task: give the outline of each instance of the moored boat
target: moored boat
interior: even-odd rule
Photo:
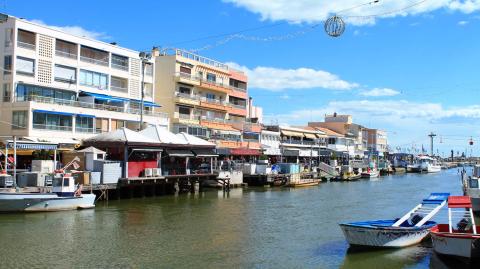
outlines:
[[[432,173],[440,172],[441,170],[441,165],[439,165],[436,159],[428,156],[420,156],[419,159],[421,172]]]
[[[348,243],[352,246],[375,247],[387,247],[396,248],[408,246],[420,243],[429,233],[429,230],[437,224],[430,220],[445,204],[449,193],[432,193],[418,205],[402,217],[398,219],[365,221],[357,222],[343,223],[339,224]]]
[[[367,171],[361,173],[361,177],[364,178],[374,178],[379,177],[379,173],[380,174],[378,170],[374,168],[373,169],[369,168],[367,168]]]
[[[436,225],[431,231],[431,235],[433,244],[433,248],[435,252],[441,255],[451,256],[469,260],[480,258],[480,234],[478,233],[480,226],[476,226],[473,214],[471,200],[469,196],[450,196],[448,199],[448,209],[449,223]],[[453,220],[459,220],[455,227],[453,225]]]
[[[0,212],[29,212],[52,211],[70,210],[94,208],[95,204],[95,194],[81,194],[81,188],[75,188],[73,177],[69,176],[63,177],[64,176],[53,179],[52,193],[34,193],[10,192],[0,193]]]

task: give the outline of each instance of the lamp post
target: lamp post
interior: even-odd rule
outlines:
[[[142,67],[141,92],[141,98],[140,117],[139,126],[138,130],[142,130],[143,129],[143,125],[144,105],[144,87],[145,69],[147,64],[150,64],[149,61],[151,59],[151,55],[150,53],[140,52],[139,55],[140,59],[142,62]]]

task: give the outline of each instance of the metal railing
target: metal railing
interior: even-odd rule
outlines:
[[[122,107],[109,105],[92,103],[69,100],[48,97],[38,96],[31,95],[33,96],[26,96],[24,100],[16,100],[19,101],[32,101],[49,104],[65,105],[68,106],[86,108],[101,110],[107,111],[111,111],[123,113],[137,114],[141,114],[141,109],[133,109],[131,108],[125,109]],[[168,114],[161,112],[155,112],[148,110],[144,110],[144,115],[159,116],[157,117],[168,118]]]
[[[82,56],[80,58],[81,61],[91,63],[98,65],[107,66],[109,66],[109,64],[108,60],[100,59],[96,59],[88,57]]]
[[[201,101],[204,102],[214,104],[226,106],[228,105],[228,102],[224,101],[221,101],[217,99],[213,99],[204,97],[201,97]]]
[[[239,105],[231,103],[230,104],[231,106],[235,108],[246,110],[246,105]]]
[[[128,92],[128,87],[121,87],[110,85],[110,89],[114,91],[120,92],[124,92],[124,93]]]
[[[179,92],[175,92],[175,96],[184,98],[194,100],[199,100],[200,98],[198,96],[189,94],[181,93]]]
[[[229,85],[229,88],[233,90],[244,92],[247,92],[247,90],[242,88],[240,88],[233,86]]]
[[[56,50],[55,53],[56,56],[65,57],[63,58],[77,59],[78,57],[78,55],[74,53],[71,53],[59,50]]]
[[[61,126],[57,125],[39,124],[35,124],[34,122],[33,127],[33,129],[42,129],[47,130],[64,131],[72,131],[72,126]]]
[[[111,63],[111,67],[115,69],[126,71],[130,70],[129,69],[128,63],[125,67],[125,65],[121,65],[113,63]]]
[[[94,128],[90,128],[80,127],[76,126],[75,128],[75,132],[84,133],[95,133],[96,129]]]
[[[200,78],[189,73],[178,72],[173,75],[176,77],[177,77],[193,81],[200,81]]]
[[[34,44],[20,41],[17,41],[17,46],[23,48],[29,49],[31,50],[35,50],[36,46],[35,42]]]

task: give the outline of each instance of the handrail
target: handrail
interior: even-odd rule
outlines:
[[[84,62],[87,62],[95,64],[104,66],[108,66],[109,65],[109,61],[101,60],[88,57],[84,56],[80,56],[80,60]]]
[[[17,44],[17,46],[28,49],[33,50],[35,50],[36,46],[36,44],[29,43],[20,41],[18,39]]]
[[[57,56],[73,59],[77,59],[78,57],[78,55],[76,54],[63,51],[59,50],[56,50],[55,53],[56,57]]]

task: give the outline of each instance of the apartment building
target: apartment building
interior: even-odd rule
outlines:
[[[362,158],[366,149],[364,142],[363,131],[365,129],[363,126],[353,123],[352,116],[350,115],[340,115],[336,113],[329,115],[325,115],[325,122],[309,122],[307,126],[316,127],[320,127],[329,129],[337,133],[342,135],[345,139],[346,144],[353,143],[349,148],[349,153],[351,157],[357,157]]]
[[[39,141],[49,141],[53,142],[71,140],[72,143],[92,135],[125,127],[135,130],[139,128],[142,115],[144,124],[157,125],[168,127],[169,119],[167,115],[157,112],[158,106],[155,101],[154,61],[141,59],[138,52],[112,44],[77,36],[25,20],[9,16],[3,16],[0,25],[0,63],[2,67],[0,78],[2,93],[0,115],[0,135],[15,135]],[[142,87],[145,91],[142,106]]]
[[[202,56],[178,49],[160,51],[155,48],[152,53],[155,59],[156,69],[156,94],[155,101],[162,104],[160,110],[170,115],[170,127],[173,132],[185,132],[215,142],[221,155],[260,155],[260,137],[261,127],[259,117],[262,111],[253,107],[248,95],[248,78],[243,72],[233,69],[225,64]]]
[[[365,128],[363,132],[365,133],[363,134],[365,138],[368,152],[369,155],[375,155],[384,156],[385,152],[387,152],[388,151],[387,132],[382,130]]]

